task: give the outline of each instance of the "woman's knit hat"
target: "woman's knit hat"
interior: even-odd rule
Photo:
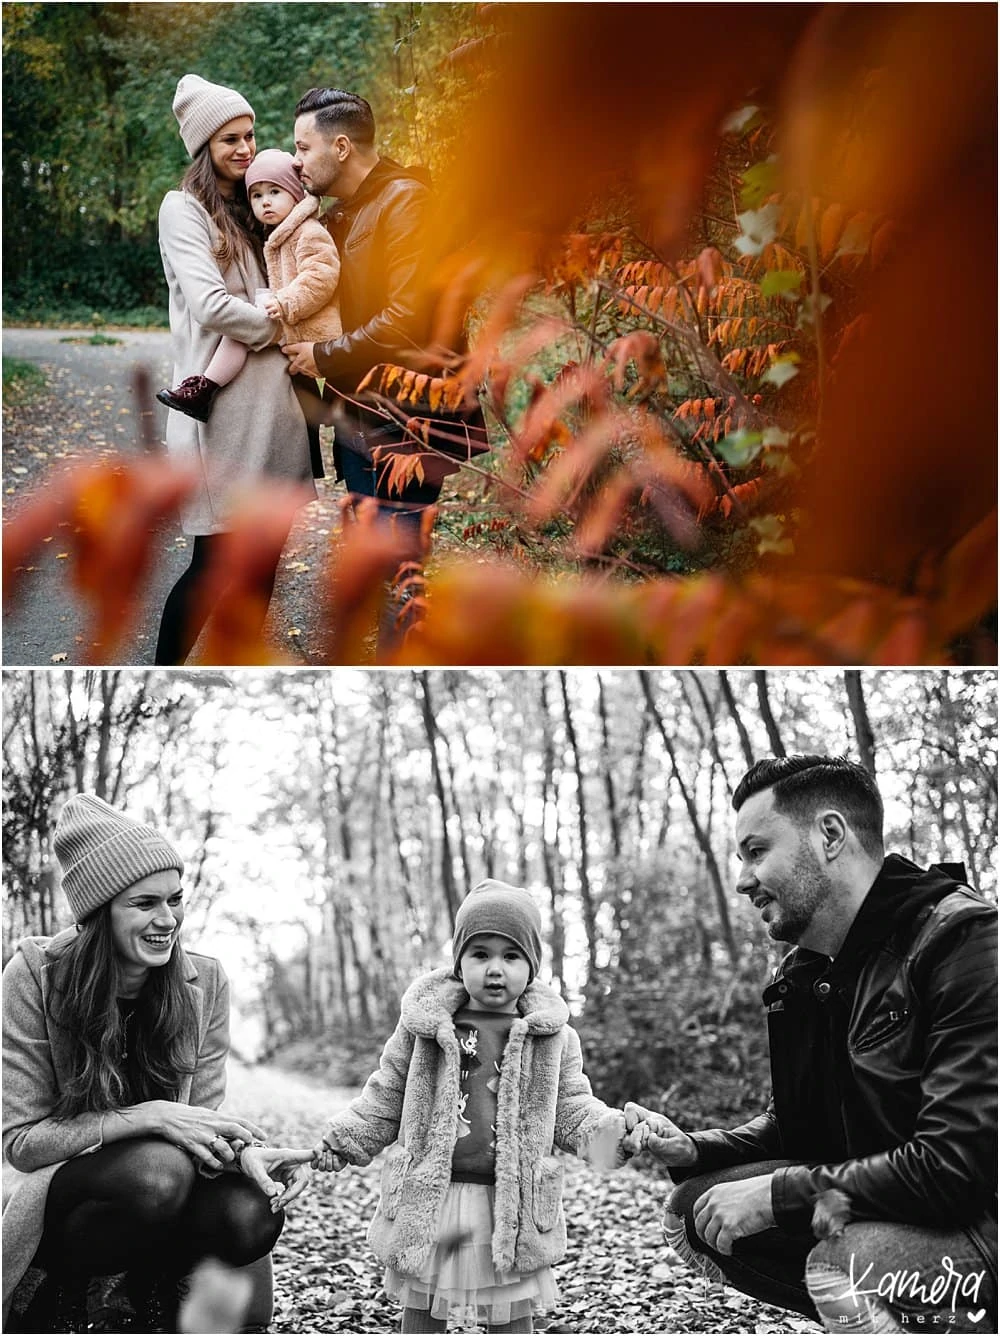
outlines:
[[[187,74],[179,80],[172,106],[179,125],[181,137],[190,157],[194,158],[197,153],[219,129],[229,121],[246,114],[255,120],[255,114],[249,102],[237,91],[208,81],[195,74]]]
[[[62,872],[62,885],[77,923],[81,922],[116,895],[150,874],[171,869],[183,872],[183,860],[172,844],[152,827],[135,821],[94,795],[83,793],[70,798],[63,807],[55,829],[54,847]]]
[[[454,973],[456,978],[461,978],[459,965],[462,954],[472,937],[481,934],[495,934],[509,939],[523,952],[530,965],[530,981],[537,975],[541,958],[541,915],[528,890],[489,878],[477,885],[462,903],[456,915],[453,942]]]
[[[277,149],[267,149],[259,152],[248,169],[244,179],[247,190],[255,183],[272,182],[290,193],[297,202],[304,198],[305,191],[294,165],[294,157],[288,152]]]

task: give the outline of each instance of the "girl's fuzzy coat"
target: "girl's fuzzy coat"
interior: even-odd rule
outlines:
[[[270,233],[264,247],[269,285],[283,312],[283,342],[326,341],[341,336],[342,329],[337,292],[340,273],[340,258],[334,241],[317,217],[319,199],[306,195]]]
[[[450,1183],[452,1155],[458,1128],[460,1053],[452,1017],[469,996],[449,970],[439,969],[417,979],[403,995],[399,1025],[384,1047],[379,1067],[347,1110],[333,1119],[324,1139],[350,1162],[364,1166],[383,1148],[391,1146],[382,1173],[380,1201],[367,1240],[381,1261],[406,1274],[419,1275],[434,1248],[439,1210]],[[596,1143],[618,1145],[625,1131],[623,1115],[596,1098],[583,1071],[580,1041],[568,1024],[568,1008],[551,988],[535,980],[521,997],[504,1054],[498,1092],[493,1261],[498,1270],[526,1273],[561,1260],[567,1246],[562,1200],[563,1167],[553,1148],[586,1154]]]

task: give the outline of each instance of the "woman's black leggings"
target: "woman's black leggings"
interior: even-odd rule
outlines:
[[[177,665],[185,662],[212,610],[207,607],[196,617],[197,605],[205,572],[214,559],[219,544],[224,535],[195,535],[190,564],[177,580],[167,597],[161,618],[155,656],[156,665]],[[261,582],[267,597],[259,626],[250,629],[260,631],[273,590],[280,552],[268,579],[265,575]]]
[[[43,1236],[36,1260],[63,1274],[80,1277],[112,1274],[133,1269],[154,1270],[182,1277],[200,1259],[210,1254],[235,1267],[245,1266],[271,1251],[282,1229],[284,1214],[270,1212],[269,1199],[251,1180],[231,1172],[210,1179],[199,1175],[187,1153],[160,1138],[124,1140],[65,1162],[53,1176],[47,1197]]]

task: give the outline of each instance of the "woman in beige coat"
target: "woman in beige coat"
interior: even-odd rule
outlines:
[[[174,846],[153,827],[134,821],[93,795],[80,794],[66,802],[56,827],[55,848],[77,926],[53,938],[33,937],[22,940],[3,974],[3,1263],[4,1327],[8,1332],[174,1330],[180,1282],[197,1260],[213,1254],[235,1267],[262,1261],[247,1322],[261,1330],[271,1317],[269,1253],[282,1228],[281,1208],[301,1192],[308,1171],[293,1167],[286,1152],[254,1145],[261,1129],[236,1113],[221,1113],[229,1044],[228,981],[217,960],[182,950],[178,940],[183,919],[182,862]]]
[[[173,107],[184,143],[193,160],[178,190],[167,193],[159,213],[159,243],[168,288],[175,384],[203,370],[225,334],[252,349],[245,372],[219,394],[219,420],[207,423],[170,412],[166,432],[167,451],[182,464],[194,467],[200,482],[181,512],[182,528],[192,539],[191,563],[169,594],[162,616],[155,662],[171,665],[185,661],[211,610],[199,605],[201,579],[217,551],[218,536],[226,531],[235,497],[248,485],[268,479],[302,485],[304,501],[315,497],[306,422],[278,345],[280,325],[253,303],[255,293],[266,285],[259,244],[252,235],[244,179],[255,153],[253,108],[240,93],[187,74],[179,81]],[[269,596],[277,564],[263,580]]]
[[[259,151],[247,170],[244,181],[253,215],[267,236],[263,249],[270,291],[260,293],[258,303],[271,318],[281,323],[281,344],[302,340],[320,341],[341,336],[342,330],[337,292],[340,272],[340,258],[333,239],[318,218],[319,199],[306,195],[291,154],[278,149]],[[157,400],[201,422],[209,421],[218,392],[233,381],[247,363],[248,347],[225,335],[202,375],[188,376],[177,388],[159,391]]]

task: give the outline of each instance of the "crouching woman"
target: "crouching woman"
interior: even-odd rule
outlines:
[[[183,1279],[199,1260],[211,1254],[238,1268],[262,1259],[246,1323],[263,1330],[271,1314],[270,1252],[283,1226],[282,1206],[302,1189],[307,1171],[276,1162],[269,1166],[286,1184],[284,1191],[268,1177],[266,1153],[243,1151],[261,1135],[253,1121],[218,1111],[224,1096],[229,1024],[228,982],[217,960],[183,950],[178,940],[184,916],[181,857],[167,839],[91,795],[80,794],[65,803],[55,831],[55,849],[76,927],[53,936],[22,939],[3,976],[3,1290],[6,1330],[175,1330]],[[248,1168],[267,1190],[237,1171],[245,1153]]]

